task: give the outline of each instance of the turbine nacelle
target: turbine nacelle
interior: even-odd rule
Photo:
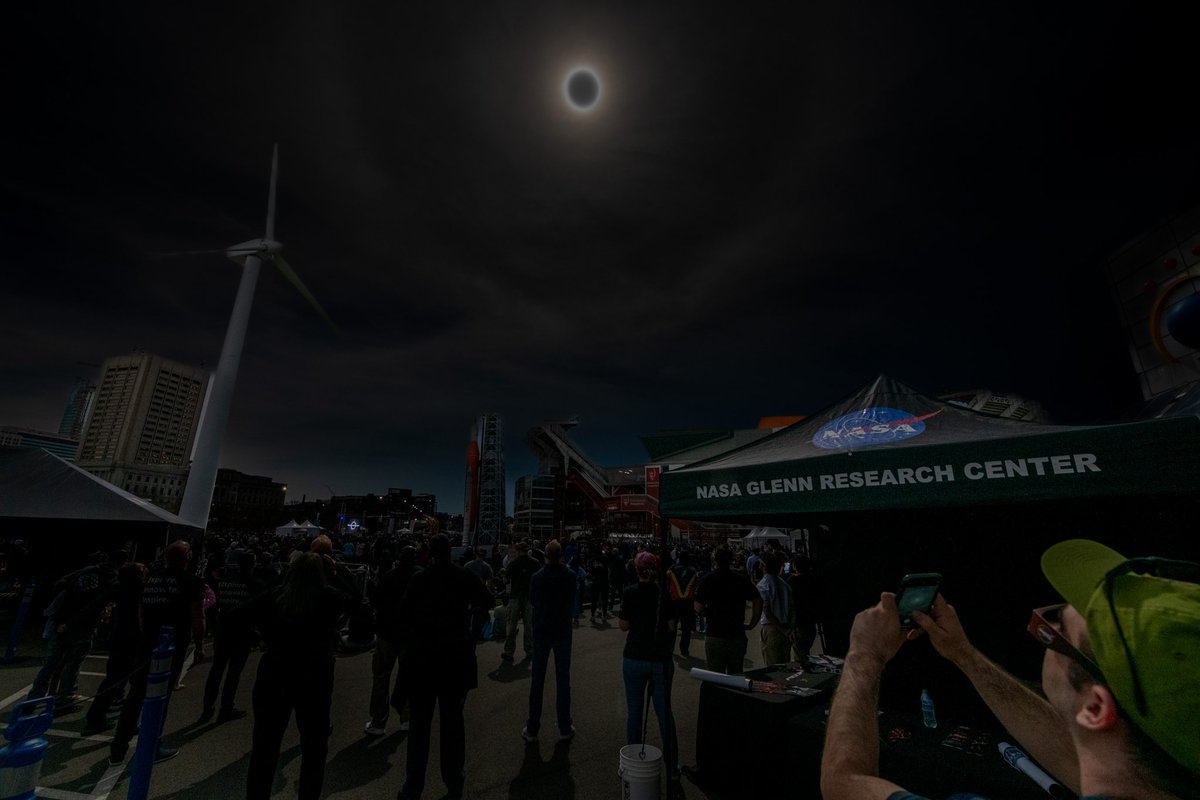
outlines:
[[[270,257],[282,252],[283,246],[280,242],[263,238],[257,238],[228,247],[224,252],[227,257],[240,264],[244,264],[245,258],[250,255],[256,255]]]

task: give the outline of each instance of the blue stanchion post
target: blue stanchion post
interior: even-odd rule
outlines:
[[[49,743],[43,736],[53,722],[54,697],[43,697],[20,702],[14,710],[4,735],[7,743],[0,751],[0,800],[36,800],[36,785],[40,777],[40,771]]]
[[[32,601],[37,581],[31,578],[24,589],[22,598],[15,621],[8,640],[4,659],[6,663],[14,660],[27,613]]]
[[[157,753],[171,685],[172,660],[175,651],[173,630],[172,626],[163,626],[157,646],[153,649],[145,697],[142,708],[137,746],[131,765],[128,800],[145,800],[148,796],[153,765]]]

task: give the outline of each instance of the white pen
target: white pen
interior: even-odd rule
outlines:
[[[1064,800],[1071,797],[1072,793],[1036,765],[1031,760],[1024,752],[1014,745],[1002,741],[998,743],[998,748],[1003,757],[1011,766],[1025,774],[1055,799]]]

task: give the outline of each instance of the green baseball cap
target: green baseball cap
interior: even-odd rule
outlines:
[[[1158,745],[1188,770],[1200,773],[1200,581],[1200,564],[1159,559],[1129,559],[1104,545],[1089,540],[1073,539],[1054,545],[1044,553],[1041,562],[1044,575],[1064,599],[1085,618],[1092,650],[1111,690],[1128,716]]]

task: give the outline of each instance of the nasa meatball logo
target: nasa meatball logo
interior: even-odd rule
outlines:
[[[812,440],[815,446],[826,449],[842,449],[875,445],[900,441],[917,436],[925,431],[925,420],[935,416],[940,410],[920,417],[906,411],[885,407],[868,408],[838,418],[818,429]]]

